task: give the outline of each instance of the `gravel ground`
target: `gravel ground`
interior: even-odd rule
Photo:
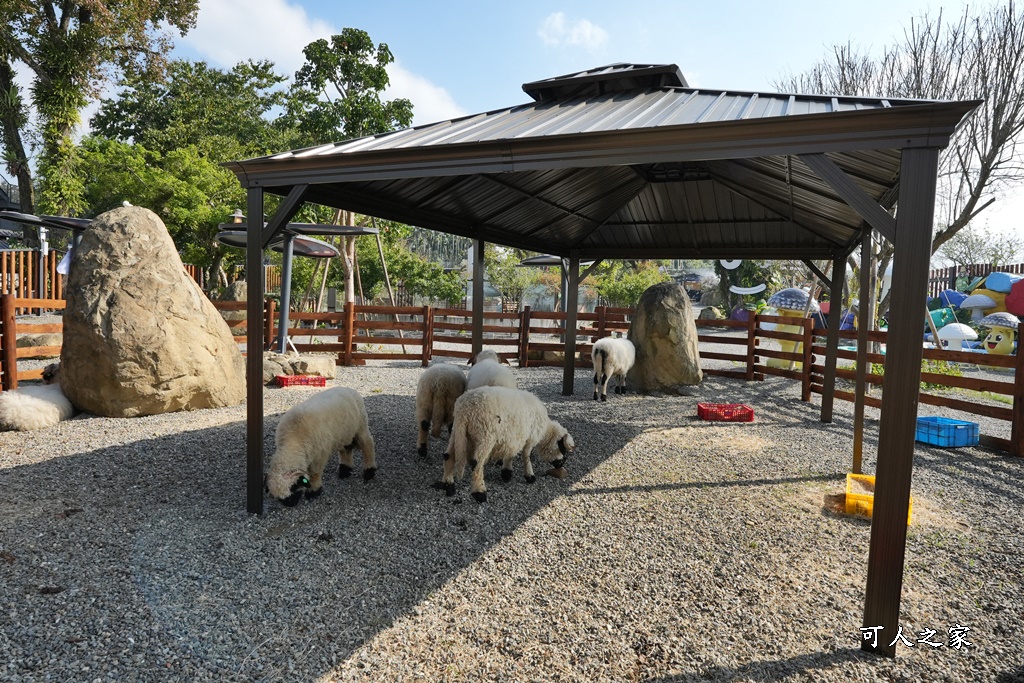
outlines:
[[[852,405],[838,400],[832,425],[817,423],[818,401],[802,404],[797,383],[775,377],[755,384],[710,377],[683,396],[610,396],[606,404],[592,403],[590,376],[578,370],[574,397],[561,397],[561,368],[515,369],[520,385],[537,393],[577,440],[566,480],[542,477],[531,487],[518,475],[507,485],[490,471],[487,504],[473,502],[464,481],[453,499],[429,486],[440,477],[443,442],[432,441],[427,459],[415,455],[414,394],[418,365],[377,361],[364,368],[341,368],[334,384],[354,387],[365,396],[381,469],[374,481],[326,479],[324,496],[290,509],[269,501],[263,517],[245,514],[245,406],[131,419],[79,417],[42,432],[0,433],[0,681],[691,681],[1023,681],[1024,594],[1020,569],[1024,463],[983,448],[941,449],[917,445],[901,624],[913,643],[926,628],[943,647],[901,646],[894,661],[859,651],[870,523],[830,513],[824,497],[841,491],[852,451]],[[695,418],[697,401],[745,402],[757,411],[753,424],[701,422]],[[279,414],[317,389],[268,389],[265,393],[267,457]],[[864,471],[874,472],[878,412],[868,409]],[[947,630],[966,625],[968,645],[952,648]],[[981,428],[998,436],[1002,423]]]

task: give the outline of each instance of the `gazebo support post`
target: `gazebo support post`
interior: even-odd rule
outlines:
[[[483,349],[484,306],[484,258],[485,242],[481,239],[473,239],[473,256],[472,271],[473,275],[472,296],[472,351],[473,357]]]
[[[873,307],[872,284],[872,274],[875,266],[873,257],[872,234],[871,228],[865,227],[862,234],[860,277],[860,293],[858,311],[858,324],[855,397],[854,406],[854,428],[852,472],[858,474],[862,473],[863,442],[867,367],[868,333],[872,326]]]
[[[832,423],[837,357],[839,337],[839,329],[841,322],[843,298],[843,290],[846,272],[846,254],[837,252],[834,256],[831,270],[830,299],[830,305],[827,323],[825,370],[823,381],[820,421],[824,423]],[[804,370],[809,373],[809,368]]]
[[[922,354],[923,356],[921,306],[927,292],[939,150],[935,148],[906,148],[902,150],[895,236],[895,254],[892,290],[899,293],[892,301],[886,359],[884,402],[880,420],[873,515],[870,540],[863,626],[868,629],[881,628],[875,632],[876,638],[861,639],[862,649],[891,657],[895,656],[907,535],[907,514],[911,485]]]
[[[569,396],[573,394],[575,369],[577,313],[579,281],[579,273],[580,255],[579,250],[572,250],[570,253],[568,273],[568,282],[566,302],[563,385],[562,395]]]
[[[282,267],[282,275],[280,293],[279,326],[277,344],[277,351],[281,354],[287,353],[288,330],[289,323],[291,288],[293,255],[294,251],[294,234],[285,231],[283,244]]]
[[[246,400],[247,422],[246,434],[247,474],[247,511],[251,514],[263,514],[263,368],[263,325],[251,324],[257,320],[262,320],[265,279],[256,275],[262,273],[263,252],[260,229],[248,230],[246,256],[247,316],[248,321],[246,337]],[[256,186],[247,189],[247,216],[258,217],[263,216],[264,200],[262,187]]]

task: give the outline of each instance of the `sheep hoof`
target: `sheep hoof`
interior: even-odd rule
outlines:
[[[352,466],[344,464],[339,464],[338,474],[339,478],[347,478],[351,476],[352,472]]]
[[[301,499],[303,495],[303,491],[297,491],[284,498],[279,499],[282,504],[288,507],[294,507],[298,504]]]
[[[430,428],[430,421],[428,420],[423,420],[420,424],[421,429],[425,432],[429,430]]]
[[[451,458],[450,453],[448,453],[446,452],[443,457],[444,462],[445,461],[447,461]]]
[[[476,459],[471,459],[468,461],[470,468],[476,468],[478,463]]]
[[[445,486],[445,493],[447,497],[451,497],[455,495],[455,487],[454,483],[446,483]]]
[[[512,469],[501,469],[501,477],[504,482],[509,482],[512,478]]]
[[[427,444],[423,444],[418,446],[417,452],[420,457],[426,457],[427,455]]]
[[[596,392],[593,397],[594,400],[597,401],[599,400],[599,396]]]
[[[364,481],[368,482],[369,481],[374,478],[376,471],[376,467],[364,469],[363,475]]]
[[[527,483],[531,484],[535,483],[536,479],[536,475],[526,475],[525,479]]]
[[[601,397],[601,401],[604,402],[608,401],[607,400],[607,395],[605,394],[604,393]]]
[[[487,498],[486,492],[472,492],[472,496],[477,502],[482,503],[486,502]]]
[[[306,491],[305,494],[306,499],[314,499],[320,496],[323,492],[322,486],[321,488],[314,490],[311,489]]]

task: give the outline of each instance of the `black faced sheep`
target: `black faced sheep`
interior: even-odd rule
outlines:
[[[469,390],[485,386],[500,386],[515,389],[517,387],[515,378],[510,368],[502,364],[495,353],[489,350],[482,350],[475,358],[471,360],[472,364],[467,379],[466,389]]]
[[[329,457],[336,451],[340,453],[339,478],[349,477],[353,467],[353,449],[357,447],[362,451],[364,480],[368,481],[374,477],[376,471],[374,441],[368,429],[368,420],[363,399],[354,389],[338,387],[323,391],[290,408],[281,419],[277,427],[275,440],[276,446],[266,478],[266,487],[270,494],[287,506],[295,506],[303,495],[311,499],[322,493],[322,474]]]
[[[450,364],[438,364],[430,367],[421,374],[417,385],[416,404],[416,420],[418,427],[417,447],[419,455],[423,457],[427,455],[427,437],[428,429],[434,438],[440,437],[442,426],[447,426],[450,433],[453,419],[454,403],[466,390],[466,378],[461,368]]]
[[[499,387],[483,387],[468,391],[456,401],[454,423],[445,459],[442,483],[448,496],[454,495],[456,478],[461,479],[467,462],[473,463],[471,490],[473,498],[480,502],[486,501],[486,488],[484,482],[484,468],[489,461],[502,460],[502,479],[508,482],[512,478],[511,461],[517,454],[522,457],[526,482],[535,482],[530,456],[532,449],[537,446],[540,461],[549,462],[556,468],[563,466],[567,454],[575,448],[574,440],[567,430],[557,422],[550,419],[542,402],[529,391]]]
[[[606,401],[607,397],[607,385],[610,378],[617,378],[617,383],[614,389],[615,394],[626,394],[625,381],[626,375],[635,362],[635,348],[632,342],[628,339],[605,337],[595,343],[592,350],[592,359],[594,371],[594,400]]]

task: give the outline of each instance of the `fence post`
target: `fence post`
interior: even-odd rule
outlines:
[[[606,336],[607,316],[607,305],[602,305],[595,311],[598,315],[597,328],[597,335],[594,339],[595,342],[600,339]]]
[[[7,391],[17,388],[16,328],[14,302],[15,294],[1,294],[0,299],[0,330],[2,334],[0,338],[0,371],[2,371],[2,382],[0,382],[0,389]]]
[[[524,306],[519,319],[520,328],[519,333],[519,367],[524,368],[529,367],[529,358],[528,354],[530,326],[531,322],[531,310],[530,306]]]
[[[1024,346],[1019,339],[1017,349],[1013,395],[1013,401],[1011,431],[1011,443],[1010,454],[1019,457],[1024,456]]]
[[[422,367],[427,367],[431,358],[432,342],[433,314],[433,309],[428,305],[423,307],[423,321],[422,344],[422,358],[421,363]]]
[[[264,329],[264,349],[269,350],[273,348],[274,332],[275,304],[275,300],[271,298],[266,298],[264,308],[264,319],[263,323]]]
[[[805,402],[809,402],[811,397],[811,366],[813,358],[812,350],[813,336],[813,319],[809,318],[803,318],[803,335],[804,339],[803,346],[802,388],[802,395],[801,400]]]
[[[352,362],[354,327],[355,319],[354,302],[350,301],[346,301],[345,308],[344,350],[344,360],[343,364],[346,366],[351,366]]]
[[[755,355],[756,334],[758,314],[748,315],[747,326],[747,332],[748,336],[747,343],[746,381],[753,381],[754,377]]]

